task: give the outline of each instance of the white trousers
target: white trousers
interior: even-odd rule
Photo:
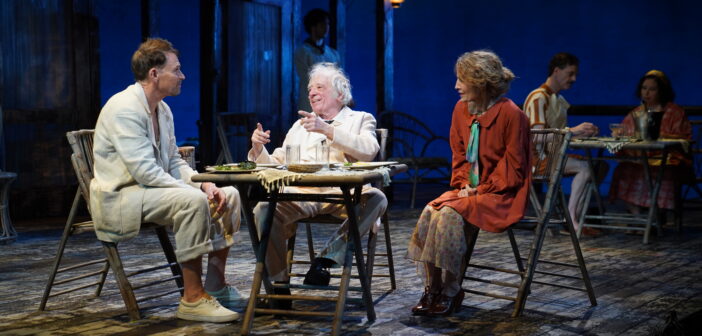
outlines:
[[[277,203],[270,233],[266,255],[266,262],[267,270],[271,280],[276,281],[287,281],[287,240],[296,233],[298,220],[324,214],[328,214],[341,219],[346,219],[347,215],[344,204],[338,204],[315,202],[280,202]],[[364,186],[360,204],[356,206],[355,210],[360,219],[358,224],[360,236],[363,237],[371,228],[373,224],[379,225],[379,219],[387,208],[387,200],[383,192],[378,189]],[[318,257],[322,257],[334,260],[338,265],[344,263],[348,240],[348,220],[345,220],[337,229],[335,233],[326,243],[323,249],[318,253]],[[341,194],[340,188],[292,187],[285,187],[283,193],[320,193]],[[261,201],[254,210],[255,220],[260,239],[261,227],[267,213],[269,204]]]
[[[220,250],[230,246],[234,243],[234,235],[239,232],[240,220],[240,200],[238,190],[232,187],[220,188],[225,192],[227,200],[227,210],[219,219],[212,220],[209,202],[205,193],[195,188],[147,188],[143,199],[142,221],[167,226],[171,226],[175,234],[176,246],[175,254],[179,263],[194,259],[207,253]]]
[[[585,196],[587,189],[585,188],[591,177],[591,173],[589,169],[587,161],[571,157],[568,157],[565,165],[564,174],[569,175],[574,174],[573,180],[571,186],[571,191],[570,198],[568,202],[568,210],[573,221],[574,227],[577,231],[579,227],[579,216],[584,206]]]

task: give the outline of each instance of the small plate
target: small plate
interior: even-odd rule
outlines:
[[[352,169],[356,170],[371,169],[395,164],[399,163],[396,161],[379,161],[375,162],[355,162],[351,164],[353,165],[348,166],[343,163],[338,163],[334,164],[334,167],[344,169]]]
[[[266,167],[261,167],[257,166],[256,168],[252,169],[240,169],[231,165],[227,165],[233,168],[230,170],[217,170],[214,166],[210,166],[206,167],[206,171],[208,172],[215,173],[249,173],[267,169]]]

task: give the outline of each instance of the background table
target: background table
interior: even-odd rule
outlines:
[[[658,223],[658,208],[657,199],[667,163],[668,155],[672,150],[685,150],[683,141],[674,140],[626,142],[618,151],[639,151],[640,156],[603,155],[610,138],[588,138],[586,139],[576,139],[570,142],[570,148],[585,150],[591,175],[591,186],[588,190],[583,209],[579,216],[581,224],[578,231],[579,235],[583,227],[588,227],[612,229],[637,230],[644,231],[643,244],[648,243],[652,225],[657,225],[659,235],[661,231],[662,223]],[[595,162],[599,160],[634,161],[642,164],[649,184],[651,206],[646,216],[634,215],[626,213],[618,213],[608,212],[600,194],[597,179]],[[586,213],[592,194],[595,197],[599,211],[599,215],[587,215]],[[654,181],[648,159],[661,159],[661,166]],[[593,219],[600,220],[600,224],[586,222]],[[652,152],[660,151],[661,155],[651,155]],[[632,224],[640,226],[628,226],[615,224]],[[597,154],[593,155],[592,150],[597,150]]]

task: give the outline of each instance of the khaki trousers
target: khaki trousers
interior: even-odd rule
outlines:
[[[232,187],[220,188],[225,192],[227,200],[227,209],[220,219],[212,220],[209,202],[205,193],[195,188],[147,188],[144,197],[142,213],[142,222],[149,222],[172,227],[175,234],[176,246],[175,254],[179,263],[194,259],[207,253],[220,250],[230,246],[234,243],[234,239],[239,230],[240,222],[240,200],[238,190]]]
[[[324,214],[328,214],[341,219],[347,219],[345,206],[341,204],[314,202],[278,202],[276,208],[271,229],[266,256],[266,262],[267,270],[271,280],[276,281],[287,281],[287,240],[295,234],[298,220]],[[360,218],[358,225],[361,238],[368,232],[372,224],[376,224],[374,230],[379,226],[379,218],[385,211],[387,207],[387,200],[383,192],[378,189],[370,187],[363,187],[360,205],[356,205],[356,212]],[[317,256],[331,259],[340,265],[344,262],[349,237],[347,233],[349,220],[345,220],[327,242]],[[292,187],[285,187],[283,193],[318,193],[341,194],[340,188]],[[267,213],[269,204],[261,201],[254,210],[255,220],[260,239],[261,227]]]

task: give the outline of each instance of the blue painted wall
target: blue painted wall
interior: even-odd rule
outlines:
[[[633,92],[638,78],[647,70],[655,68],[665,71],[674,83],[680,105],[702,105],[702,95],[697,94],[699,80],[702,76],[702,24],[698,14],[702,12],[702,2],[674,0],[664,1],[643,0],[607,1],[498,1],[482,2],[455,0],[446,1],[406,0],[400,9],[394,11],[395,67],[395,108],[421,117],[438,132],[448,132],[450,114],[457,97],[454,88],[453,64],[462,52],[484,48],[494,50],[517,75],[508,96],[520,105],[528,93],[545,80],[548,60],[555,52],[568,51],[580,56],[581,66],[577,84],[563,94],[574,105],[635,105],[637,101]],[[196,1],[178,0],[161,3],[159,8],[158,35],[171,40],[181,52],[181,62],[187,78],[180,96],[166,98],[175,113],[177,138],[197,137],[196,121],[199,115],[199,7]],[[101,88],[103,102],[133,81],[129,67],[129,57],[140,41],[139,0],[118,1],[96,1],[100,26]],[[375,1],[347,0],[347,49],[345,67],[351,79],[357,109],[375,113]],[[311,8],[329,6],[326,0],[303,0],[300,18]],[[620,117],[594,119],[604,129],[607,123]]]
[[[154,29],[156,37],[161,37],[171,41],[180,53],[180,61],[186,79],[183,83],[181,94],[175,97],[169,97],[165,99],[173,111],[177,138],[180,143],[191,137],[198,138],[197,121],[199,117],[199,89],[200,37],[199,6],[196,1],[186,0],[159,1],[157,9],[159,14]],[[141,42],[141,27],[140,0],[123,0],[121,1],[96,1],[96,15],[99,21],[100,37],[101,87],[101,98],[103,106],[110,97],[133,83],[134,79],[130,69],[131,54],[136,50]]]
[[[407,0],[400,9],[394,12],[395,28],[395,109],[426,117],[427,121],[439,129],[448,129],[449,115],[457,97],[453,89],[455,78],[452,65],[462,52],[485,48],[495,51],[517,76],[508,95],[518,104],[522,104],[527,94],[546,80],[548,59],[556,52],[567,51],[576,54],[581,60],[580,74],[573,88],[562,93],[574,105],[637,105],[634,92],[638,79],[648,70],[654,68],[662,70],[668,74],[678,95],[677,102],[682,105],[702,105],[702,96],[697,93],[702,72],[702,26],[700,16],[702,5],[697,1],[491,1],[444,1],[440,2]],[[445,113],[445,118],[430,117],[434,112]]]

